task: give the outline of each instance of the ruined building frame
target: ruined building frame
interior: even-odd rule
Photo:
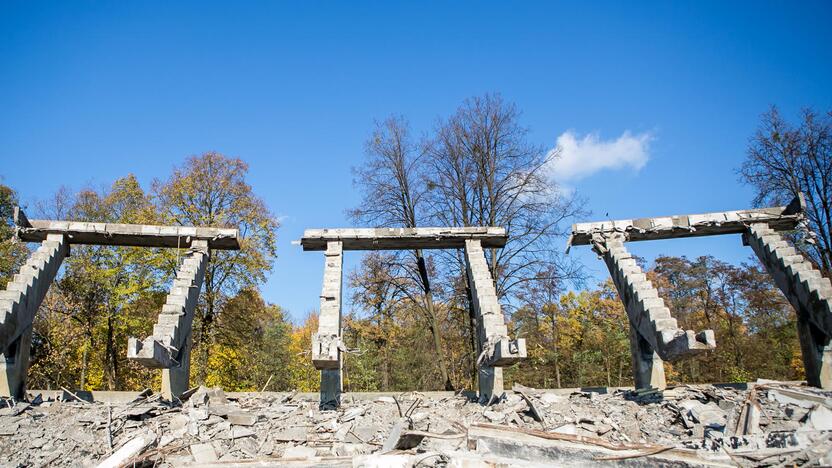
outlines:
[[[502,248],[509,239],[503,227],[483,227],[443,228],[427,227],[423,228],[347,228],[306,230],[300,243],[304,251],[324,251],[325,263],[320,304],[319,328],[312,338],[312,358],[314,366],[321,371],[320,404],[322,408],[339,407],[342,388],[343,353],[346,349],[342,340],[342,285],[343,251],[355,250],[463,249],[468,282],[477,323],[479,400],[487,403],[503,393],[503,378],[502,367],[514,364],[527,356],[525,339],[510,340],[493,279],[484,254],[484,248]]]
[[[606,264],[628,315],[635,387],[640,388],[666,388],[663,361],[672,362],[715,349],[713,330],[698,332],[680,329],[658,292],[626,249],[626,242],[742,233],[743,244],[751,247],[795,310],[807,384],[832,390],[832,284],[781,235],[805,226],[805,202],[801,194],[787,206],[724,212],[574,224],[568,245],[590,245]],[[25,394],[34,317],[71,246],[77,244],[187,249],[150,337],[143,340],[129,337],[127,357],[148,367],[162,369],[162,395],[170,400],[188,390],[192,321],[212,250],[240,250],[238,229],[232,229],[40,220],[29,220],[18,207],[13,215],[17,240],[41,243],[0,295],[0,396],[23,398]],[[340,402],[344,345],[342,341],[342,286],[343,252],[353,250],[463,249],[469,286],[477,322],[479,400],[488,403],[503,393],[502,368],[526,358],[526,340],[510,338],[483,249],[504,247],[509,237],[501,227],[450,228],[307,229],[300,242],[304,251],[324,251],[325,262],[318,332],[312,335],[312,362],[321,372],[321,407],[337,407]]]
[[[162,395],[170,400],[188,390],[190,369],[191,329],[196,306],[210,256],[211,250],[240,250],[238,229],[233,229],[41,220],[29,220],[17,206],[14,213],[16,237],[19,241],[41,243],[0,294],[0,396],[21,398],[25,397],[34,318],[64,259],[69,256],[71,245],[99,245],[141,247],[184,248],[188,251],[182,256],[175,278],[151,336],[142,341],[131,337],[128,341],[127,357],[148,367],[162,369]]]
[[[796,311],[798,332],[807,384],[824,389],[832,389],[832,283],[826,278],[783,237],[782,232],[796,230],[804,225],[805,201],[802,193],[787,206],[701,214],[583,223],[573,225],[567,251],[573,245],[590,245],[606,264],[627,314],[630,326],[630,342],[636,388],[666,388],[663,360],[672,362],[714,349],[716,345],[713,330],[698,332],[680,329],[654,287],[625,247],[625,242],[733,234],[742,234],[743,244],[751,247],[779,288]]]

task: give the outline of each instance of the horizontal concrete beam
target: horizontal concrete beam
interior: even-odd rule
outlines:
[[[751,223],[765,223],[775,230],[782,231],[793,230],[803,218],[805,203],[802,193],[787,206],[774,207],[746,210],[635,219],[631,220],[613,220],[574,224],[568,245],[591,245],[593,234],[604,234],[621,233],[625,235],[627,241],[655,240],[729,234],[743,234]]]
[[[214,228],[179,226],[144,225],[84,222],[49,220],[29,220],[19,208],[15,208],[15,223],[17,227],[17,237],[24,242],[43,242],[49,234],[64,234],[71,244],[83,244],[152,247],[188,248],[194,240],[207,240],[209,248],[217,250],[240,250],[239,231],[233,228]]]
[[[460,228],[444,227],[425,227],[423,228],[351,228],[311,229],[305,230],[300,243],[304,251],[317,251],[326,250],[327,242],[338,241],[343,242],[343,250],[387,250],[464,248],[466,240],[476,239],[481,241],[482,246],[488,248],[500,248],[506,245],[508,237],[504,228],[500,227],[464,227]]]

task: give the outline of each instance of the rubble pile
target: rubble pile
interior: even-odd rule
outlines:
[[[483,463],[522,466],[556,464],[578,466],[614,465],[637,466],[721,466],[832,465],[832,392],[787,383],[765,382],[737,387],[704,385],[681,386],[663,391],[606,390],[594,391],[539,390],[518,386],[487,407],[465,394],[424,394],[417,392],[381,395],[344,394],[339,410],[319,411],[316,395],[287,393],[225,395],[221,390],[201,388],[189,391],[179,400],[169,402],[147,391],[129,403],[86,402],[79,394],[66,391],[54,398],[34,397],[30,403],[4,400],[0,412],[0,466],[422,466],[476,466]]]

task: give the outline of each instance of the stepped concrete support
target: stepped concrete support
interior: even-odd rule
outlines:
[[[708,329],[697,334],[693,331],[680,329],[654,287],[633,258],[624,247],[625,235],[616,233],[605,236],[596,233],[594,237],[594,250],[604,259],[627,313],[631,329],[630,336],[633,361],[635,384],[637,388],[662,388],[666,386],[662,364],[663,360],[674,361],[714,349],[716,345],[713,332]]]
[[[23,398],[25,393],[32,333],[32,324],[37,311],[56,275],[63,260],[69,254],[69,244],[64,235],[50,234],[45,237],[40,246],[30,257],[8,284],[6,290],[0,292],[0,353],[0,396]]]
[[[485,257],[481,241],[477,239],[465,240],[465,255],[467,275],[477,321],[478,348],[480,352],[477,362],[478,368],[479,401],[489,402],[503,393],[503,378],[502,367],[513,364],[527,357],[525,339],[510,340],[502,311],[497,296],[494,282]]]
[[[191,336],[192,323],[200,291],[210,255],[208,240],[192,240],[190,249],[183,259],[151,336],[142,341],[131,337],[128,341],[128,358],[149,367],[162,369],[162,394],[169,399],[179,396],[188,389],[189,379]]]
[[[749,226],[743,237],[744,244],[752,248],[778,286],[795,309],[798,321],[798,331],[807,382],[810,385],[828,390],[832,388],[832,310],[832,284],[828,278],[823,277],[817,269],[768,224],[756,223]]]
[[[343,246],[342,241],[329,241],[326,246],[325,261],[322,290],[320,297],[320,311],[318,332],[312,336],[312,358],[314,366],[321,371],[320,408],[333,408],[339,406],[342,389],[342,359],[341,354],[342,321],[341,312],[342,290]]]

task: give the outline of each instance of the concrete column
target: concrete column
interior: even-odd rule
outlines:
[[[28,370],[32,331],[32,324],[37,311],[56,275],[64,258],[69,254],[69,243],[63,235],[49,234],[46,239],[21,268],[8,284],[6,290],[0,292],[0,353],[0,396],[20,398],[25,398],[26,381]]]
[[[652,347],[641,335],[635,327],[631,323],[629,327],[629,336],[634,378],[634,386],[638,389],[650,388],[661,389],[666,389],[666,383],[665,374],[662,360]]]
[[[164,305],[153,330],[153,335],[142,341],[131,337],[128,341],[128,358],[149,367],[162,369],[162,395],[170,400],[180,395],[189,388],[189,379],[191,338],[192,324],[202,284],[210,257],[208,242],[204,240],[194,240],[180,265]]]
[[[480,240],[465,240],[465,249],[466,271],[477,320],[477,337],[481,353],[478,359],[478,381],[480,401],[488,403],[495,397],[499,397],[503,392],[503,378],[502,367],[513,364],[526,357],[526,346],[525,339],[510,340],[502,311],[497,296],[492,275],[489,269]]]
[[[673,361],[695,355],[716,348],[714,333],[709,329],[697,334],[693,331],[680,329],[654,287],[624,246],[624,235],[617,234],[609,237],[596,236],[593,240],[594,250],[603,258],[626,310],[630,324],[630,338],[634,372],[634,380],[637,388],[666,388],[663,360]]]
[[[743,236],[743,242],[752,248],[778,286],[795,309],[797,315],[798,331],[807,382],[810,385],[828,390],[832,388],[832,320],[832,282],[821,275],[819,271],[780,235],[766,224],[759,223],[751,225]]]
[[[320,408],[327,409],[337,408],[340,404],[340,397],[342,390],[342,362],[341,353],[342,319],[341,312],[342,292],[343,243],[339,241],[331,241],[327,243],[322,291],[320,297],[320,311],[318,332],[312,336],[312,357],[314,366],[321,371]]]
[[[190,384],[189,380],[190,374],[190,358],[193,339],[190,333],[176,357],[178,364],[169,368],[162,369],[162,376],[161,393],[165,399],[171,400],[181,395],[190,388]]]
[[[6,349],[0,361],[0,396],[9,397],[13,397],[17,399],[24,399],[25,395],[30,355],[32,332],[32,324]]]

